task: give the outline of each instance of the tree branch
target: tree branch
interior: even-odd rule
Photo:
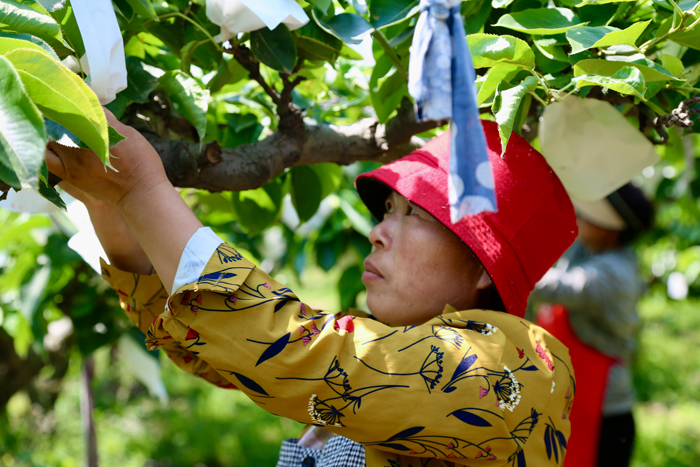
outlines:
[[[303,111],[292,102],[292,92],[295,87],[306,78],[299,76],[292,80],[290,74],[280,73],[280,77],[283,83],[283,90],[279,92],[267,83],[260,72],[260,63],[254,56],[250,49],[243,45],[237,44],[233,44],[223,50],[228,53],[232,54],[235,58],[249,73],[249,77],[254,80],[262,87],[264,91],[272,100],[276,107],[280,121],[278,126],[280,131],[294,136],[298,138],[303,136],[305,129],[303,121]],[[303,64],[303,60],[299,60],[291,74],[296,74]]]
[[[656,117],[653,121],[653,126],[658,128],[664,126],[666,127],[677,126],[684,128],[690,127],[693,123],[690,118],[690,115],[700,113],[700,109],[690,109],[689,107],[700,102],[700,96],[696,95],[690,99],[682,101],[677,108],[672,111],[670,115],[663,115]]]
[[[383,162],[394,160],[421,146],[424,142],[413,135],[446,124],[446,121],[416,122],[412,107],[408,101],[408,105],[403,105],[395,118],[383,125],[375,118],[365,118],[350,126],[338,127],[322,125],[304,125],[302,137],[279,131],[258,142],[229,149],[222,149],[215,143],[203,146],[195,143],[167,140],[151,132],[144,132],[144,135],[160,154],[171,182],[177,187],[192,187],[215,191],[240,191],[259,187],[288,167],[329,162],[344,165],[361,160],[375,160]]]

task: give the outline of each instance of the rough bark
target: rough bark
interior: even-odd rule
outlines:
[[[430,122],[416,122],[410,102],[400,110],[396,117],[385,125],[379,123],[376,118],[363,119],[352,125],[342,127],[306,124],[303,130],[289,131],[280,130],[258,142],[229,149],[220,149],[216,143],[202,144],[165,139],[155,133],[143,131],[145,136],[161,156],[170,180],[175,186],[199,188],[211,191],[238,191],[260,187],[288,167],[329,162],[345,165],[361,160],[375,160],[386,162],[397,159],[422,145],[422,140],[413,135],[446,124],[446,121]]]

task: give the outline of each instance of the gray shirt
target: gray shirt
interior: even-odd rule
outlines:
[[[560,303],[569,309],[570,322],[575,333],[581,340],[604,353],[620,360],[610,369],[603,410],[605,416],[621,414],[630,411],[634,402],[634,393],[629,365],[636,347],[636,335],[639,322],[636,305],[644,290],[644,285],[640,278],[634,252],[627,248],[620,248],[599,253],[592,252],[577,241],[547,273],[536,286],[530,297],[530,303],[535,306],[540,303]]]

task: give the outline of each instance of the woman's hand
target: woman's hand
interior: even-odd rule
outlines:
[[[105,113],[109,124],[127,139],[110,149],[112,156],[110,162],[114,168],[105,167],[96,155],[90,150],[67,147],[54,142],[49,143],[46,158],[49,171],[55,174],[89,197],[121,208],[132,199],[138,199],[156,186],[169,183],[159,156],[145,138],[136,130],[117,121],[113,114],[105,109]]]
[[[143,259],[149,259],[158,273],[167,291],[171,291],[182,252],[193,234],[202,226],[167,178],[159,155],[143,136],[135,130],[118,122],[110,112],[105,110],[109,124],[128,138],[109,150],[114,157],[110,159],[114,169],[106,168],[92,151],[65,147],[51,142],[46,154],[49,171],[62,178],[67,189],[74,192],[88,204],[95,227],[103,230],[98,234],[105,249],[114,241],[115,247],[108,255],[115,266],[135,272],[147,273],[147,263]],[[146,255],[142,255],[133,247],[134,243],[141,246]],[[115,225],[129,228],[116,229]]]

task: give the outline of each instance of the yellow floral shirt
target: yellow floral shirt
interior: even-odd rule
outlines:
[[[468,466],[562,466],[570,431],[569,415],[575,392],[573,369],[566,347],[543,329],[523,319],[505,313],[480,310],[457,311],[447,305],[443,314],[419,326],[391,327],[368,317],[315,311],[301,301],[289,288],[279,284],[225,243],[216,249],[197,281],[180,287],[169,298],[158,277],[126,273],[103,263],[103,276],[118,293],[125,313],[147,336],[148,349],[162,349],[183,370],[224,388],[238,388],[265,410],[300,422],[317,425],[364,445],[368,467],[463,465]]]

